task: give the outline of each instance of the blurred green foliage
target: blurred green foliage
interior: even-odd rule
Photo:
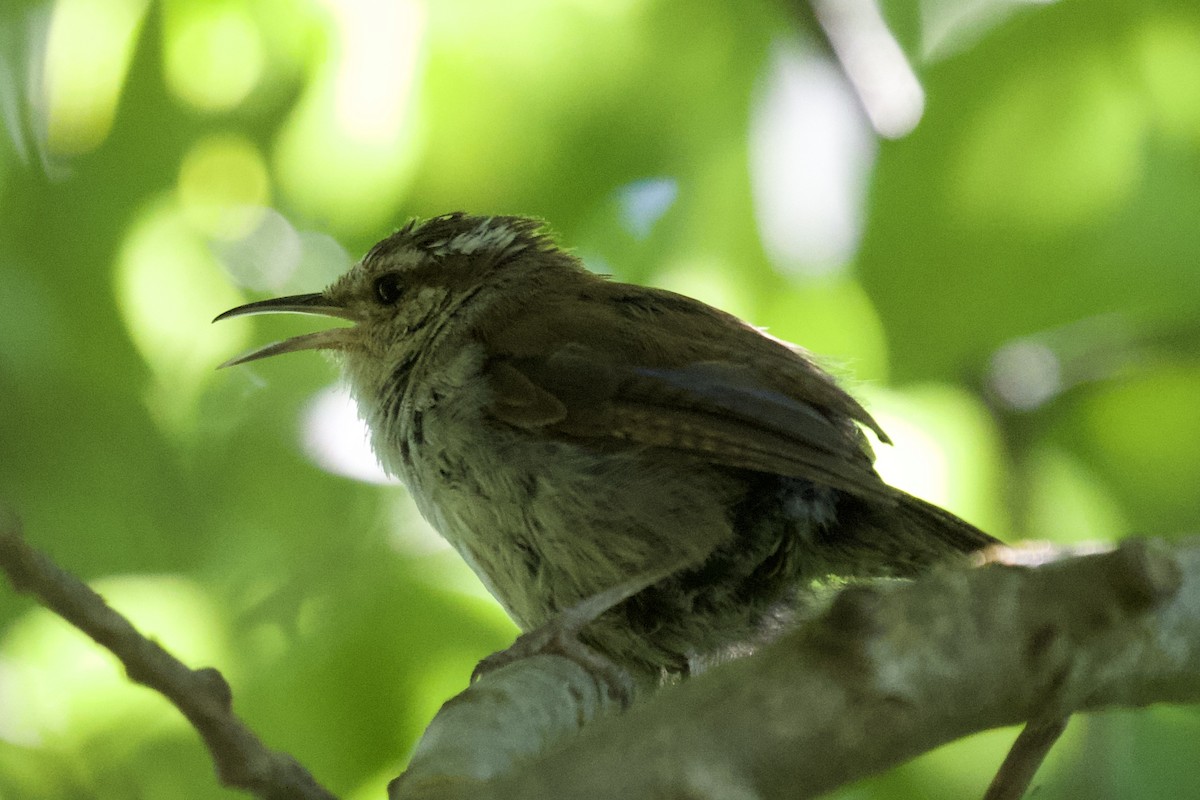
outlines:
[[[271,745],[292,752],[344,797],[378,797],[436,706],[465,683],[475,660],[507,643],[514,631],[454,556],[438,546],[399,487],[373,483],[360,454],[331,455],[329,441],[361,445],[323,359],[299,356],[218,373],[212,367],[246,346],[306,329],[286,319],[208,327],[210,317],[248,296],[315,290],[408,216],[455,211],[540,214],[596,269],[698,295],[810,347],[851,378],[898,443],[880,458],[887,477],[1006,536],[1071,541],[1194,531],[1200,508],[1200,56],[1200,12],[1193,0],[1044,3],[887,0],[882,10],[924,92],[887,89],[919,123],[907,136],[879,138],[809,13],[785,3],[663,0],[107,0],[4,3],[0,24],[0,497],[23,516],[30,537],[189,663],[218,665],[233,682],[238,708]],[[124,682],[112,660],[48,613],[0,590],[0,798],[223,797],[198,740],[162,700]],[[1200,719],[1192,709],[1107,714],[1075,722],[1043,773],[1041,797],[1181,797],[1195,791]],[[960,797],[980,794],[1013,734],[982,734],[837,794],[839,798]]]

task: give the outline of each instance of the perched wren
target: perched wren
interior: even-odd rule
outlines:
[[[686,671],[691,661],[755,639],[770,619],[824,578],[904,577],[997,541],[960,519],[882,482],[862,427],[889,441],[872,417],[803,351],[706,304],[671,292],[619,283],[591,273],[529,218],[454,213],[409,225],[375,245],[360,262],[322,292],[249,303],[216,318],[275,311],[335,316],[355,323],[277,342],[227,362],[231,365],[296,350],[319,349],[337,352],[382,466],[405,483],[425,518],[454,546],[523,630],[539,629],[592,598],[606,596],[579,635],[585,644],[639,676]]]

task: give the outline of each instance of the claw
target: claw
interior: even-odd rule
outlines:
[[[604,685],[610,697],[618,701],[623,709],[628,708],[632,703],[636,694],[636,686],[628,671],[605,655],[586,644],[578,638],[579,630],[560,625],[561,616],[540,627],[522,635],[507,649],[494,653],[479,662],[472,674],[472,683],[489,673],[531,656],[547,654],[563,657],[577,664]]]
[[[623,708],[629,708],[636,693],[635,683],[628,671],[608,656],[582,642],[579,636],[585,627],[602,615],[625,600],[679,570],[684,564],[677,563],[663,569],[646,573],[586,598],[561,612],[543,625],[520,635],[511,647],[488,656],[478,663],[472,675],[472,683],[488,673],[524,658],[541,654],[559,655],[576,663],[605,684],[611,697],[621,702]]]

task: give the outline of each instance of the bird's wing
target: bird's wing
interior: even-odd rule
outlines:
[[[599,447],[647,445],[681,451],[714,464],[804,478],[866,497],[892,502],[895,494],[873,470],[871,450],[856,422],[868,426],[886,441],[876,422],[803,353],[695,300],[665,292],[604,284],[557,314],[540,305],[535,314],[513,311],[490,329],[487,339],[491,356],[485,368],[494,396],[489,413],[504,423],[594,442]]]

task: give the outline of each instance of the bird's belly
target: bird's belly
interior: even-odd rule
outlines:
[[[572,441],[535,439],[526,432],[507,437],[487,430],[467,447],[426,447],[415,458],[406,481],[426,519],[456,548],[521,628],[536,627],[558,611],[600,591],[647,572],[675,565],[686,566],[698,563],[733,535],[729,510],[741,489],[727,475],[699,462],[692,463],[645,448],[604,452]]]

